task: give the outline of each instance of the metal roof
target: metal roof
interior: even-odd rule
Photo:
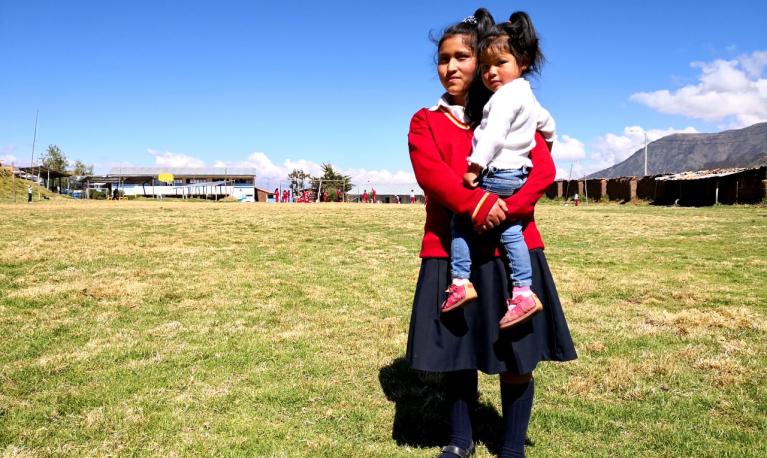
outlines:
[[[16,169],[20,170],[29,174],[35,175],[39,173],[41,177],[46,178],[49,174],[50,178],[62,178],[69,177],[73,175],[71,172],[62,172],[54,169],[50,169],[43,165],[35,165],[37,166],[21,167],[16,167]]]
[[[728,169],[718,169],[682,172],[677,174],[656,177],[655,180],[662,181],[695,180],[704,179],[727,176],[739,173],[750,169],[744,168],[730,168]]]
[[[157,176],[164,173],[169,173],[175,176],[182,176],[186,177],[197,176],[205,177],[220,176],[247,176],[251,177],[257,175],[257,168],[228,167],[201,167],[197,168],[183,167],[113,167],[106,176],[120,176],[124,177],[133,176]]]

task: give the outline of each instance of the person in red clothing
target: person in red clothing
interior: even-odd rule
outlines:
[[[568,361],[576,358],[575,350],[543,249],[543,243],[534,221],[534,206],[554,179],[555,167],[549,150],[540,134],[536,134],[536,145],[529,153],[532,166],[525,184],[513,195],[505,199],[481,189],[464,186],[462,181],[472,144],[473,131],[482,116],[482,107],[490,97],[479,78],[477,59],[477,39],[494,21],[486,9],[479,9],[473,15],[447,28],[438,42],[437,73],[446,92],[434,107],[421,109],[412,118],[408,135],[410,156],[416,178],[426,197],[426,219],[420,252],[421,264],[410,320],[406,358],[413,369],[444,373],[450,430],[449,445],[442,449],[442,458],[467,457],[474,447],[470,414],[477,402],[477,371],[499,375],[504,422],[501,457],[524,456],[524,443],[532,409],[534,388],[533,371],[541,360]],[[522,220],[523,235],[529,251],[532,271],[532,289],[544,305],[543,311],[517,326],[501,331],[497,324],[507,311],[508,269],[499,256],[497,232],[507,220]],[[477,231],[470,236],[472,249],[471,280],[479,294],[478,304],[455,313],[441,313],[440,307],[450,280],[451,217],[455,214],[467,219]]]
[[[368,203],[369,197],[367,190],[364,190],[363,197],[363,201],[364,203]]]
[[[279,189],[277,188],[275,188],[274,193],[274,201],[275,203],[279,203],[280,196],[279,195]]]
[[[376,199],[377,195],[375,188],[372,188],[371,191],[371,203],[376,203]]]

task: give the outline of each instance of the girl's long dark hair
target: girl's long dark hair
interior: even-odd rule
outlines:
[[[433,39],[437,45],[437,52],[446,39],[458,35],[465,37],[464,42],[477,57],[477,69],[466,97],[466,116],[469,123],[473,127],[479,124],[482,116],[482,110],[492,94],[482,83],[479,61],[479,47],[480,39],[494,26],[494,18],[486,8],[479,8],[469,17],[444,29],[439,39]]]

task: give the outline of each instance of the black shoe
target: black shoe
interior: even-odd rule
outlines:
[[[456,456],[460,458],[466,458],[474,454],[475,448],[473,441],[467,450],[460,447],[453,445],[449,445],[442,448],[442,454],[448,453]]]

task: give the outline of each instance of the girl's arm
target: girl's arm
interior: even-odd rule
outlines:
[[[428,122],[427,115],[428,111],[424,109],[416,113],[411,121],[408,137],[410,156],[417,182],[427,195],[456,214],[468,214],[476,224],[483,222],[497,200],[497,196],[479,189],[469,189],[462,185],[462,181],[443,159],[435,143],[433,133]]]
[[[535,205],[545,192],[545,191],[554,181],[556,173],[556,168],[549,148],[540,133],[536,132],[536,145],[530,152],[530,156],[533,166],[525,184],[520,188],[518,192],[504,200],[507,206],[507,214],[510,219],[532,219]]]

